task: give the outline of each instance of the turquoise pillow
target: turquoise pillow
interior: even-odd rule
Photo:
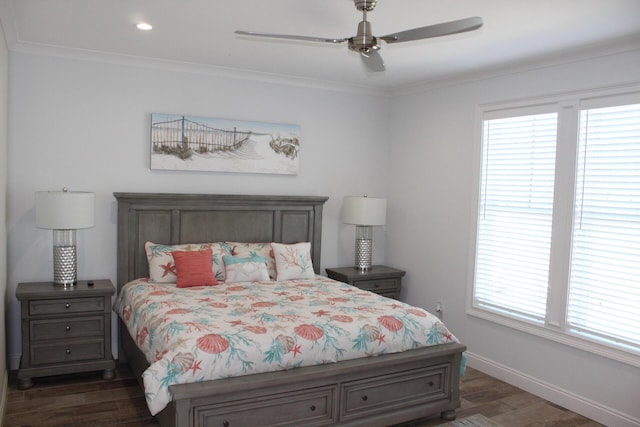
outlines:
[[[258,263],[266,263],[266,258],[261,256],[256,256],[244,258],[245,257],[238,257],[225,255],[222,257],[225,265],[229,265],[243,263],[257,262]]]

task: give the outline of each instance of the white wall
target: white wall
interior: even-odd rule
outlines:
[[[389,264],[408,270],[404,284],[404,296],[412,303],[434,311],[437,300],[444,303],[444,320],[461,341],[468,346],[470,364],[515,384],[528,389],[612,426],[640,424],[640,369],[465,315],[465,300],[470,279],[469,264],[472,241],[470,226],[474,214],[471,202],[474,191],[474,153],[476,108],[479,104],[631,82],[640,80],[640,49],[594,59],[518,72],[406,94],[393,98],[391,127],[395,149],[391,167],[388,203],[391,209],[386,227],[386,253]]]
[[[7,291],[6,248],[7,244],[6,231],[6,204],[7,182],[7,117],[8,95],[8,63],[9,55],[4,36],[4,31],[0,27],[0,417],[3,416],[6,399],[5,384],[7,380],[6,369],[5,312],[5,295]]]
[[[58,190],[65,186],[75,190],[88,190],[96,193],[96,227],[78,232],[78,278],[109,278],[116,283],[116,205],[112,192],[152,192],[310,195],[329,196],[323,215],[322,267],[352,265],[355,227],[341,224],[339,216],[343,196],[364,194],[385,196],[386,180],[376,166],[386,162],[387,129],[384,120],[373,119],[388,116],[388,100],[376,96],[217,77],[207,72],[84,61],[12,52],[10,58],[11,90],[9,104],[10,111],[8,197],[8,350],[11,370],[17,368],[20,351],[19,307],[14,295],[17,283],[52,279],[52,231],[37,229],[34,222],[34,192],[41,190]],[[150,114],[154,112],[296,124],[301,126],[300,173],[295,176],[194,172],[150,171],[149,136]],[[380,234],[374,255],[375,263],[384,259],[384,236]]]

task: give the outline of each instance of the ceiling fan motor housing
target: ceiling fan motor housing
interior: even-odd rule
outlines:
[[[372,35],[371,29],[371,25],[368,21],[364,20],[359,23],[357,32],[356,36],[354,36],[348,39],[348,46],[350,50],[361,53],[367,53],[373,50],[378,50],[380,47],[378,39]]]
[[[374,9],[376,5],[376,1],[374,0],[354,0],[355,6],[357,10],[362,11],[366,11],[371,12],[369,11],[375,10]]]

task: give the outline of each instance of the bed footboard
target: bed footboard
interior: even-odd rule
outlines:
[[[319,426],[330,425],[353,426],[386,426],[428,416],[440,414],[445,419],[455,419],[455,409],[459,407],[459,374],[463,345],[452,343],[365,359],[350,360],[331,364],[196,383],[169,386],[174,399],[157,417],[162,427],[175,426],[222,426],[226,427],[271,425],[286,426]],[[139,376],[146,364],[129,336],[128,336],[126,348],[133,371]]]

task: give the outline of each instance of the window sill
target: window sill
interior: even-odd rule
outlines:
[[[633,366],[640,367],[640,353],[625,350],[606,345],[555,329],[550,326],[544,326],[518,320],[476,307],[470,307],[465,311],[468,315],[489,321],[514,329],[576,348]]]

